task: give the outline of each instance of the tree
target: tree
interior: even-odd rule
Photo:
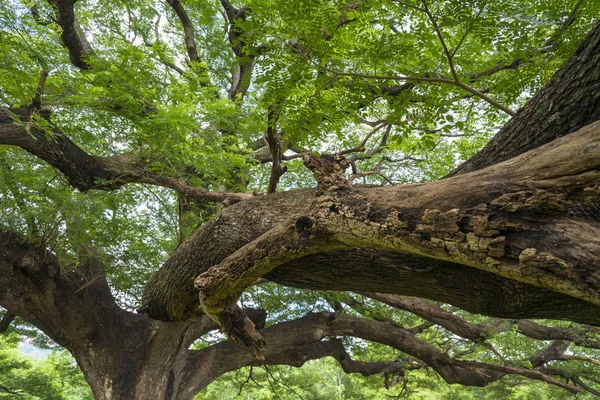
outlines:
[[[27,399],[54,399],[58,400],[69,399],[91,399],[91,393],[73,360],[66,351],[54,352],[44,363],[21,356],[16,350],[21,337],[13,330],[0,337],[1,348],[0,353],[0,369],[2,373],[0,380],[0,399],[18,398]]]
[[[165,2],[82,3],[69,0],[2,4],[0,43],[3,55],[0,121],[3,226],[0,230],[0,305],[5,308],[4,326],[18,315],[72,353],[97,399],[190,399],[222,374],[246,366],[301,365],[308,360],[332,356],[347,373],[383,374],[387,385],[409,382],[412,371],[430,368],[447,382],[480,387],[512,376],[545,382],[567,391],[599,394],[596,351],[600,346],[600,262],[599,190],[600,180],[600,29],[597,2],[432,2],[370,1],[321,3],[305,2]],[[377,361],[361,359],[358,338],[390,347]],[[527,338],[527,349],[494,348],[500,334]],[[192,348],[199,337],[221,328],[232,340]],[[480,153],[452,172],[458,162],[471,156],[510,115],[510,119]],[[570,321],[541,324],[529,318]],[[290,295],[289,308],[279,303]],[[268,292],[280,292],[274,302]]]

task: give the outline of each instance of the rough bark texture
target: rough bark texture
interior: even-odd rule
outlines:
[[[436,285],[428,287],[430,297],[447,302],[465,296],[464,274],[458,264],[507,278],[499,281],[483,274],[473,282],[481,282],[481,291],[488,291],[492,281],[511,290],[522,289],[512,298],[521,300],[516,304],[498,295],[467,306],[470,310],[491,315],[506,316],[500,310],[523,307],[523,298],[535,302],[539,290],[530,290],[532,285],[568,296],[562,298],[563,308],[547,309],[547,317],[572,319],[577,313],[588,321],[598,323],[596,315],[586,317],[577,311],[582,305],[576,298],[596,306],[600,304],[598,293],[600,286],[597,256],[600,252],[599,231],[595,224],[566,218],[567,207],[572,201],[597,199],[600,174],[600,123],[594,125],[509,161],[474,173],[427,184],[380,188],[364,188],[338,192],[304,191],[271,195],[246,201],[226,209],[179,248],[148,285],[144,304],[153,318],[180,319],[198,312],[198,304],[192,290],[184,291],[193,276],[221,263],[236,250],[244,253],[243,246],[266,248],[267,256],[273,257],[264,237],[256,238],[271,229],[285,229],[286,222],[306,216],[321,226],[321,235],[331,236],[326,242],[335,244],[299,252],[290,248],[290,259],[269,258],[271,268],[279,267],[269,275],[273,279],[284,276],[284,283],[302,287],[327,287],[306,271],[314,271],[314,265],[332,265],[326,269],[335,278],[325,281],[339,290],[357,289],[357,281],[374,291],[416,295],[414,287],[409,294],[403,280],[377,279],[392,271],[389,267],[377,270],[383,263],[372,262],[367,273],[361,262],[371,252],[372,258],[385,257],[404,261],[397,267],[416,275],[419,269],[429,275],[445,276]],[[331,250],[347,250],[358,261],[339,262],[340,253],[331,254]],[[220,298],[235,301],[237,295],[221,291]],[[296,263],[288,267],[297,272],[297,282],[287,270],[289,261]],[[249,259],[234,255],[240,260],[227,259],[230,265]],[[300,261],[307,252],[320,255]],[[538,316],[545,311],[524,307]],[[228,280],[236,276],[227,273]],[[275,239],[274,248],[281,244]]]

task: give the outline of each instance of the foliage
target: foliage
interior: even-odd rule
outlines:
[[[389,388],[384,387],[384,378],[380,376],[363,377],[357,374],[345,374],[334,360],[328,358],[320,360],[309,361],[301,368],[275,366],[246,368],[224,375],[208,387],[204,392],[197,396],[197,400],[268,399],[294,400],[299,399],[311,400],[328,399],[363,399],[386,400],[392,397],[422,400],[446,400],[493,399],[502,398],[512,400],[572,399],[573,395],[539,382],[516,379],[509,379],[491,384],[483,388],[477,388],[447,384],[433,373],[425,371],[415,371],[407,374],[407,380],[411,382],[405,388],[402,381]],[[595,399],[592,394],[577,395],[577,399]],[[378,346],[376,343],[368,346]]]
[[[64,350],[53,351],[45,360],[38,359],[26,356],[19,352],[18,347],[21,337],[14,331],[10,331],[0,336],[0,399],[12,399],[17,398],[27,400],[92,400],[93,398],[81,372],[70,355]]]

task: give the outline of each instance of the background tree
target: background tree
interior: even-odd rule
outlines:
[[[598,2],[462,1],[254,2],[82,2],[55,0],[47,2],[2,2],[1,15],[0,135],[1,153],[0,305],[6,309],[1,325],[9,326],[16,314],[72,353],[97,399],[191,398],[221,375],[245,367],[265,366],[266,381],[275,382],[279,365],[300,366],[308,360],[333,357],[345,372],[373,376],[396,395],[428,387],[426,371],[434,371],[447,383],[501,389],[535,379],[563,391],[599,395],[598,359],[600,312],[598,188],[600,181],[600,103],[600,31]],[[364,397],[350,385],[344,394]],[[502,125],[490,144],[473,156]],[[312,393],[287,383],[292,392]],[[255,376],[249,371],[238,389]],[[220,328],[233,342],[214,334]]]

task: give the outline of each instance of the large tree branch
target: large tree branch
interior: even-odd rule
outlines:
[[[312,212],[322,213],[322,228],[345,248],[356,249],[345,253],[356,258],[354,262],[336,252],[329,255],[338,268],[323,267],[323,263],[315,260],[326,259],[328,251],[307,258],[324,270],[318,272],[300,260],[288,262],[270,273],[270,277],[281,282],[313,288],[326,285],[313,279],[325,279],[332,290],[364,290],[415,295],[450,302],[459,302],[470,310],[479,309],[496,316],[524,318],[533,316],[498,308],[498,302],[488,298],[495,306],[463,302],[448,294],[471,289],[459,284],[452,289],[419,291],[414,288],[408,293],[396,276],[411,272],[416,275],[419,268],[407,267],[401,272],[396,267],[393,282],[364,278],[365,272],[357,265],[361,247],[365,255],[379,252],[380,256],[402,259],[410,266],[413,259],[422,265],[437,265],[437,273],[444,271],[439,261],[475,268],[506,278],[502,285],[516,285],[516,281],[525,282],[592,303],[597,303],[595,254],[599,254],[596,226],[564,217],[569,202],[597,196],[594,188],[598,183],[599,167],[596,143],[600,126],[596,124],[508,162],[474,174],[422,185],[380,188],[355,188],[349,192],[321,194]],[[267,196],[238,208],[229,209],[194,235],[188,243],[181,246],[156,277],[171,284],[181,273],[167,272],[175,264],[186,271],[181,277],[205,271],[248,243],[249,238],[270,229],[295,215],[311,217],[308,205],[317,200],[315,192],[294,192]],[[188,296],[183,288],[190,283],[182,280],[176,295],[162,284],[155,286],[153,278],[145,297],[152,315],[164,317],[160,299],[167,292],[171,300]],[[234,230],[226,235],[233,238],[218,253],[211,247],[212,261],[194,256],[190,263],[189,256],[203,251],[203,242],[216,240],[211,231],[225,228]],[[518,303],[536,300],[521,287]],[[312,272],[292,276],[294,268],[302,264]],[[555,319],[572,313],[563,306],[553,312]],[[580,314],[575,320],[595,324],[593,316]],[[182,303],[183,309],[197,307],[197,301],[187,300]],[[486,298],[488,293],[483,283],[477,297]],[[382,274],[388,268],[372,260]],[[547,310],[549,306],[541,304],[535,314]],[[577,243],[576,247],[563,246],[566,240]],[[233,228],[240,217],[246,222]],[[541,293],[530,286],[526,291]],[[356,281],[370,288],[357,287]],[[424,266],[419,270],[426,272],[430,268]],[[488,286],[497,281],[488,279]],[[165,308],[175,310],[172,304]]]
[[[56,20],[62,29],[61,34],[61,39],[63,44],[69,52],[71,63],[82,70],[89,69],[90,65],[88,59],[93,53],[92,47],[87,40],[76,19],[74,6],[75,7],[76,0],[50,0],[50,3],[56,7],[57,11],[57,16]]]
[[[448,383],[459,383],[472,386],[484,386],[500,378],[506,374],[515,374],[541,380],[575,392],[581,391],[574,387],[555,380],[541,373],[513,367],[506,367],[485,363],[473,363],[452,359],[430,344],[415,337],[407,331],[387,323],[364,319],[343,314],[327,313],[310,314],[295,321],[281,323],[262,330],[261,333],[267,344],[264,353],[264,360],[257,360],[233,342],[224,342],[199,351],[190,352],[187,381],[195,382],[195,390],[199,390],[224,373],[249,365],[282,364],[300,366],[307,360],[331,356],[335,358],[346,372],[358,372],[364,375],[369,375],[382,372],[403,374],[403,369],[431,367]],[[338,341],[332,340],[322,342],[324,338],[332,336],[351,336],[384,344],[410,355],[423,363],[385,362],[359,363],[352,360]],[[220,363],[207,363],[207,360],[214,360],[218,353],[220,358]]]
[[[508,319],[504,320],[493,319],[480,324],[472,324],[462,317],[444,309],[438,305],[416,297],[367,292],[363,292],[362,294],[393,307],[410,312],[426,320],[434,323],[461,337],[477,342],[483,341],[497,334],[510,329],[516,324],[520,333],[531,338],[539,340],[554,340],[568,343],[572,342],[580,346],[592,348],[600,348],[600,341],[594,339],[600,332],[598,328],[587,326],[564,328],[545,326],[525,319],[515,320]]]
[[[425,195],[436,194],[436,209],[428,209],[424,204],[414,205],[421,210],[414,217],[381,200],[383,189],[373,198],[349,191],[347,187],[338,183],[330,184],[329,168],[317,170],[315,175],[321,187],[327,191],[312,206],[313,211],[298,218],[295,222],[283,223],[237,251],[217,266],[202,274],[196,281],[205,311],[213,315],[234,304],[245,288],[283,263],[311,254],[357,248],[373,248],[417,255],[426,254],[540,286],[600,305],[600,273],[593,266],[597,259],[593,254],[600,254],[599,229],[592,225],[555,216],[565,213],[569,202],[581,199],[596,199],[600,177],[600,122],[519,157],[484,170],[474,188],[471,177],[433,183]],[[458,185],[472,196],[484,188],[488,193],[475,204],[466,205],[467,199],[456,199],[456,205],[461,207],[443,211],[437,196],[449,197]],[[544,216],[536,222],[544,224],[544,232],[521,218],[532,213]],[[578,242],[578,249],[557,249],[554,245],[564,242],[565,237]],[[493,190],[504,192],[500,195],[488,197]],[[403,196],[400,188],[395,188],[395,196]],[[540,248],[539,237],[544,237],[545,244]],[[568,182],[568,177],[577,176],[576,181]]]
[[[176,179],[159,175],[145,170],[145,164],[132,154],[125,154],[106,157],[95,156],[86,152],[64,135],[61,130],[50,123],[50,127],[41,128],[36,123],[36,118],[48,118],[44,110],[38,115],[36,110],[25,107],[17,109],[0,110],[0,144],[17,146],[45,161],[64,174],[70,185],[84,192],[91,189],[106,190],[115,190],[129,183],[143,183],[170,188],[189,198],[230,204],[253,197],[254,193],[236,193],[216,192],[198,189],[190,186]]]

